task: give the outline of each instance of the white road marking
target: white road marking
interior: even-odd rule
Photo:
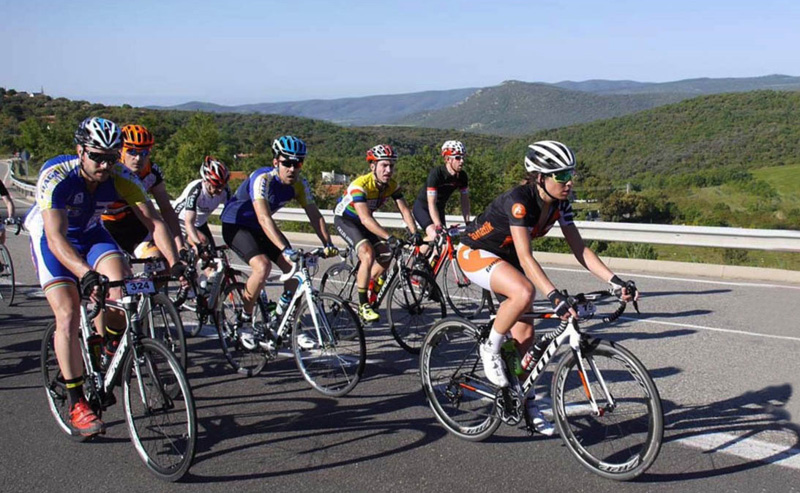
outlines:
[[[621,316],[620,319],[637,322],[690,328],[715,332],[727,333],[775,339],[795,341],[800,342],[800,337],[797,337],[774,335],[743,331],[739,330],[719,328],[682,323],[669,322],[658,320],[643,319],[631,317]]]
[[[752,461],[757,461],[780,465],[794,469],[800,469],[800,450],[752,438],[743,439],[739,436],[722,432],[718,433],[711,433],[679,439],[675,442],[705,451],[722,452]]]

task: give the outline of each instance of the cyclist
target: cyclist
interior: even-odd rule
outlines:
[[[200,168],[200,178],[190,182],[173,204],[174,209],[180,221],[181,230],[190,244],[194,246],[208,245],[215,246],[215,242],[207,223],[208,217],[219,205],[227,203],[232,195],[228,183],[230,176],[230,171],[224,163],[211,156],[206,156]]]
[[[577,261],[599,278],[610,283],[627,302],[632,298],[624,287],[626,283],[614,274],[584,242],[573,221],[573,211],[569,200],[576,164],[573,152],[564,144],[554,141],[540,141],[528,146],[524,162],[527,173],[526,182],[500,195],[487,208],[466,230],[457,253],[457,261],[467,277],[476,284],[506,298],[500,306],[488,339],[479,349],[487,379],[500,387],[509,385],[500,353],[501,344],[509,330],[523,354],[530,347],[534,336],[533,325],[517,321],[521,315],[530,309],[537,291],[546,295],[560,318],[565,319],[576,315],[567,297],[557,290],[531,252],[531,240],[545,235],[557,220]],[[536,407],[532,406],[531,411],[537,430],[550,436],[554,430],[552,424],[546,421]]]
[[[130,273],[117,244],[103,226],[100,217],[105,203],[122,200],[131,205],[131,210],[153,236],[170,264],[172,275],[181,275],[186,268],[178,259],[178,254],[166,226],[147,198],[139,180],[119,162],[122,135],[116,124],[103,118],[89,117],[81,123],[74,135],[77,155],[62,155],[46,161],[39,172],[35,204],[26,217],[26,227],[30,232],[32,256],[39,280],[56,319],[55,352],[66,384],[70,406],[70,425],[76,433],[87,436],[103,433],[105,428],[83,397],[83,363],[78,335],[81,295],[97,300],[102,276],[117,280]],[[119,313],[108,312],[107,323],[116,328],[124,327],[125,322]],[[119,288],[108,293],[111,298],[120,298]]]
[[[288,259],[294,253],[289,242],[276,225],[272,215],[294,199],[304,208],[313,228],[325,247],[325,256],[337,255],[338,249],[332,244],[325,221],[313,199],[307,181],[299,175],[307,152],[306,143],[297,137],[286,135],[275,139],[272,146],[274,157],[271,166],[259,168],[243,181],[230,201],[226,204],[221,216],[223,238],[227,245],[253,269],[247,281],[243,297],[243,312],[240,316],[243,327],[250,323],[253,307],[271,269],[271,262],[275,262],[283,272],[287,272],[293,267]],[[289,280],[286,285],[287,292],[295,285],[297,281]]]
[[[0,221],[0,244],[5,244],[6,233],[5,232],[5,226],[6,222],[10,222],[14,220],[15,216],[15,205],[11,196],[4,184],[0,179],[0,196],[5,204],[8,214],[6,221]]]
[[[348,187],[343,196],[336,205],[334,213],[334,224],[339,234],[358,255],[360,263],[356,279],[359,299],[359,314],[367,323],[379,320],[379,314],[375,312],[368,301],[367,292],[370,280],[377,282],[381,273],[388,267],[392,249],[397,245],[398,239],[387,232],[373,217],[373,212],[382,206],[390,196],[394,199],[416,244],[421,243],[421,236],[417,230],[412,213],[397,183],[392,177],[396,166],[397,154],[391,146],[381,144],[373,147],[366,152],[366,159],[370,167],[370,172],[355,179]],[[376,250],[379,257],[376,263]]]
[[[414,203],[413,210],[414,217],[426,234],[425,241],[430,241],[446,226],[445,209],[448,200],[457,188],[460,192],[460,199],[461,209],[465,224],[469,223],[470,205],[467,173],[463,169],[467,149],[461,141],[449,140],[442,145],[441,153],[444,158],[445,165],[435,167],[430,171],[425,185],[421,187]],[[427,253],[427,246],[422,246],[422,253]]]
[[[123,145],[121,163],[140,179],[145,189],[154,199],[178,249],[182,251],[185,247],[180,231],[179,220],[171,204],[160,167],[151,161],[150,157],[154,143],[153,135],[145,126],[132,124],[122,127]],[[154,244],[148,230],[136,217],[126,202],[119,200],[107,206],[102,216],[104,226],[124,251],[131,255],[141,258],[162,256]]]

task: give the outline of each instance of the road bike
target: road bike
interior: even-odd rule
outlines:
[[[230,283],[225,289],[216,317],[219,340],[226,358],[235,370],[248,376],[259,374],[268,362],[276,358],[280,349],[289,344],[298,368],[307,382],[316,390],[323,394],[338,397],[348,394],[360,381],[366,362],[366,346],[361,321],[350,306],[337,296],[320,292],[312,286],[310,270],[324,251],[321,247],[308,252],[298,249],[291,257],[293,268],[279,279],[282,283],[292,278],[297,280],[298,286],[282,313],[278,313],[276,305],[268,301],[265,291],[256,301],[251,331],[240,322],[243,306],[244,282]]]
[[[421,342],[430,327],[437,321],[447,316],[444,298],[432,274],[427,271],[414,268],[407,242],[401,240],[391,252],[390,264],[383,277],[384,281],[376,293],[370,293],[372,309],[377,310],[386,298],[386,312],[389,326],[393,337],[403,349],[413,354],[418,354]],[[351,249],[347,248],[340,254],[344,260],[329,267],[322,276],[320,287],[322,291],[335,294],[357,309],[359,305],[356,284],[356,279],[360,261],[354,265],[346,260],[351,254]]]
[[[616,480],[630,480],[644,473],[657,458],[663,438],[664,422],[661,400],[655,384],[643,364],[629,351],[615,342],[588,336],[579,327],[579,321],[591,318],[596,312],[595,301],[614,295],[607,290],[574,296],[578,318],[571,317],[545,336],[545,349],[527,377],[518,377],[509,370],[514,362],[504,353],[510,386],[498,389],[485,378],[478,347],[488,336],[493,322],[479,325],[462,318],[447,318],[432,328],[424,340],[420,360],[420,374],[425,395],[438,421],[450,432],[463,439],[474,441],[484,440],[493,434],[502,422],[515,426],[524,421],[526,430],[532,435],[534,428],[527,404],[534,396],[534,386],[552,361],[555,366],[551,382],[552,416],[563,442],[581,464],[600,476]],[[557,318],[553,312],[533,312],[522,315],[521,320]],[[602,320],[607,323],[615,320],[625,311],[626,303],[621,301],[616,311]],[[561,346],[568,347],[559,358],[554,357]]]
[[[137,306],[141,295],[155,293],[154,282],[164,281],[159,276],[147,279],[131,277],[120,281],[103,282],[102,292],[111,287],[121,287],[124,295],[119,301],[102,299],[89,312],[82,303],[79,335],[85,382],[83,387],[86,400],[99,418],[103,411],[116,402],[114,391],[117,385],[122,385],[125,418],[131,439],[138,454],[152,473],[162,480],[177,481],[185,475],[193,462],[197,436],[197,430],[195,405],[189,383],[177,358],[162,342],[146,337]],[[59,427],[71,438],[78,442],[89,439],[71,428],[67,390],[55,353],[54,339],[56,326],[54,321],[46,329],[41,348],[41,367],[48,405]],[[116,351],[105,368],[89,346],[90,339],[95,333],[91,320],[106,307],[113,307],[125,314],[126,328]]]
[[[483,288],[471,282],[461,269],[456,259],[456,254],[453,239],[459,237],[465,230],[464,226],[454,225],[437,234],[435,239],[428,243],[430,263],[427,257],[420,252],[420,247],[415,247],[412,254],[415,259],[415,268],[428,271],[437,279],[442,287],[447,302],[456,316],[471,319],[478,315],[484,307],[486,300]]]
[[[10,306],[14,303],[15,289],[15,275],[13,263],[10,253],[4,244],[0,244],[0,305]],[[22,222],[20,218],[8,218],[3,221],[7,225],[16,227],[14,234],[19,236],[22,226]]]

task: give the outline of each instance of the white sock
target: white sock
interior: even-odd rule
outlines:
[[[505,339],[505,335],[499,333],[493,328],[490,333],[488,338],[488,342],[489,346],[494,354],[500,354],[501,346]]]

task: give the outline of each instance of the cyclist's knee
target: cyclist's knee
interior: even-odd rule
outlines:
[[[252,259],[249,263],[252,270],[251,276],[256,279],[259,279],[262,283],[266,280],[271,270],[271,264],[269,259],[264,256],[257,256]]]
[[[358,249],[358,257],[360,261],[364,264],[371,265],[375,260],[375,252],[371,245],[370,245],[365,242],[360,245]]]

